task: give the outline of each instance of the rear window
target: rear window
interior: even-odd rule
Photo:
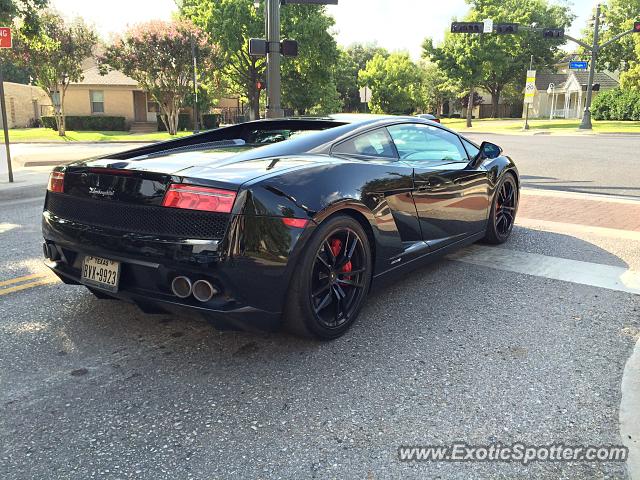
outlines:
[[[285,129],[271,130],[257,129],[248,133],[247,137],[245,141],[249,144],[256,145],[264,145],[276,143],[309,134],[318,132],[321,130],[297,129]]]

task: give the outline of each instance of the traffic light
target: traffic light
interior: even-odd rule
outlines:
[[[547,29],[543,29],[543,37],[546,38],[563,38],[564,36],[564,28],[545,28]]]
[[[479,34],[483,33],[484,26],[484,22],[453,22],[451,25],[451,33],[472,33]]]
[[[634,22],[634,26],[633,29],[634,33],[640,33],[640,21],[636,21],[638,22]]]
[[[267,40],[255,38],[249,38],[249,56],[265,56],[267,53],[267,49],[268,45],[266,41]]]
[[[260,80],[256,81],[256,89],[259,91],[263,90],[266,88],[266,84],[263,80]]]
[[[494,32],[497,34],[514,34],[518,32],[518,24],[516,23],[502,23],[500,24],[496,24],[494,27]]]
[[[281,43],[281,54],[288,57],[294,57],[298,56],[298,42],[294,40],[283,40]]]

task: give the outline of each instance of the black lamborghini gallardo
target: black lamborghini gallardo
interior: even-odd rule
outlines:
[[[99,298],[117,298],[134,302],[146,312],[165,312],[180,308],[202,313],[221,327],[274,329],[282,324],[301,335],[330,339],[341,335],[355,321],[371,287],[459,247],[481,240],[498,244],[509,238],[517,211],[520,182],[515,164],[495,145],[486,142],[479,146],[437,123],[414,117],[335,116],[325,118],[264,120],[240,124],[129,151],[58,167],[51,174],[43,215],[44,254],[48,265],[66,283],[84,285]]]

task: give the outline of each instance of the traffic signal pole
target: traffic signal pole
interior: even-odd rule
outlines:
[[[280,0],[266,0],[267,8],[267,75],[267,95],[266,118],[280,118],[284,115],[281,106],[281,82],[280,67],[281,63],[280,40]]]
[[[586,96],[586,101],[582,119],[579,129],[592,130],[591,114],[590,110],[592,98],[594,75],[595,77],[595,69],[599,47],[599,32],[601,8],[599,3],[596,8],[596,13],[594,23],[593,45],[591,49],[591,61]]]

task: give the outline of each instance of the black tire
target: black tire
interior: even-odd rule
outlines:
[[[497,185],[492,202],[490,214],[488,221],[485,236],[482,241],[492,244],[503,244],[509,237],[514,226],[518,205],[519,197],[519,193],[515,177],[510,173],[506,173]]]
[[[372,265],[371,251],[367,235],[358,221],[347,215],[337,215],[326,220],[316,230],[308,242],[293,275],[284,311],[284,324],[287,329],[298,336],[327,340],[336,338],[344,334],[355,321],[365,301],[371,281]]]

